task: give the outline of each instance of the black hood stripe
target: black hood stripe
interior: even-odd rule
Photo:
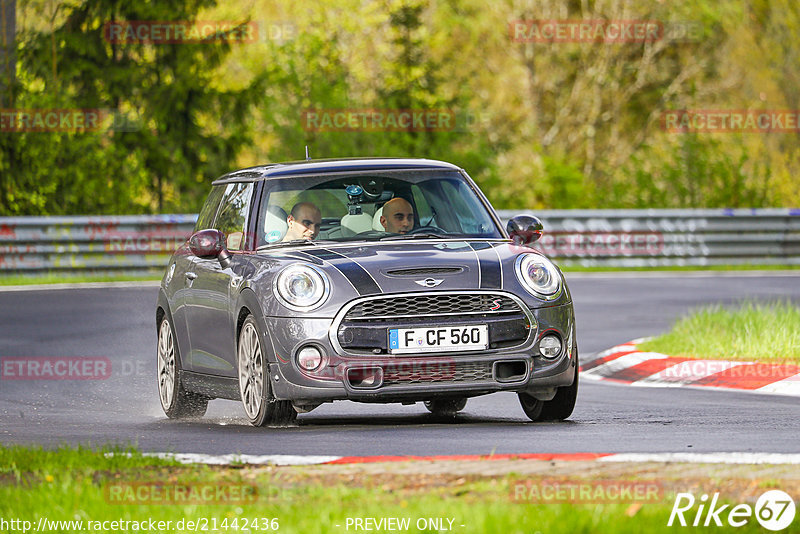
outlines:
[[[309,255],[302,251],[296,251],[286,254],[286,258],[297,259],[301,259],[305,261],[311,262],[312,264],[319,265],[323,265],[324,261],[316,257]]]
[[[299,251],[293,253],[292,258],[298,259],[310,262],[317,265],[321,266],[328,262],[317,257],[306,253],[307,252]],[[345,277],[348,282],[354,288],[358,293],[358,289],[349,278]]]
[[[483,242],[468,243],[471,248],[475,251],[479,262],[480,282],[479,289],[502,289],[502,272],[498,254],[489,243]]]
[[[309,250],[303,251],[303,253],[320,259],[326,261],[342,273],[351,283],[360,295],[367,295],[382,294],[383,292],[375,279],[363,267],[353,260],[343,255],[328,249],[318,248],[320,249]]]

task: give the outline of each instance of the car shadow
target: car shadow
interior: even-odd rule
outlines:
[[[303,414],[291,425],[269,425],[263,428],[290,431],[304,431],[321,429],[343,431],[357,429],[385,429],[403,427],[419,427],[434,426],[438,427],[481,426],[509,427],[514,426],[557,427],[562,428],[566,426],[580,424],[572,420],[559,421],[533,422],[524,417],[496,417],[463,413],[453,416],[445,416],[430,414],[368,415],[361,416],[351,415],[323,415]],[[260,428],[251,426],[245,417],[203,417],[177,420],[163,418],[144,425],[150,428],[172,428],[179,427],[200,429],[201,428],[212,431],[230,431],[234,426],[238,432],[245,430],[259,432]]]

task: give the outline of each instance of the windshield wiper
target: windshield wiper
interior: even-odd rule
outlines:
[[[406,234],[402,234],[387,236],[380,238],[380,240],[392,240],[397,239],[401,240],[422,239],[438,239],[452,237],[447,235],[436,233],[432,233],[426,232],[424,233]]]
[[[318,242],[312,240],[302,239],[293,239],[295,240],[285,241],[263,245],[257,248],[257,252],[258,251],[266,250],[276,248],[281,248],[287,246],[312,245],[316,246]]]

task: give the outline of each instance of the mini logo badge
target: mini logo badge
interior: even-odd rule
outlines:
[[[423,280],[416,280],[415,283],[421,286],[431,288],[439,285],[444,281],[441,279],[428,278]]]

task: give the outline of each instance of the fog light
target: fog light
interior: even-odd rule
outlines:
[[[562,345],[559,337],[555,335],[547,335],[542,338],[539,343],[539,350],[541,355],[546,358],[555,358],[560,354]]]
[[[297,355],[297,363],[303,370],[312,371],[320,367],[322,360],[322,355],[320,351],[317,347],[309,345],[302,348]]]

